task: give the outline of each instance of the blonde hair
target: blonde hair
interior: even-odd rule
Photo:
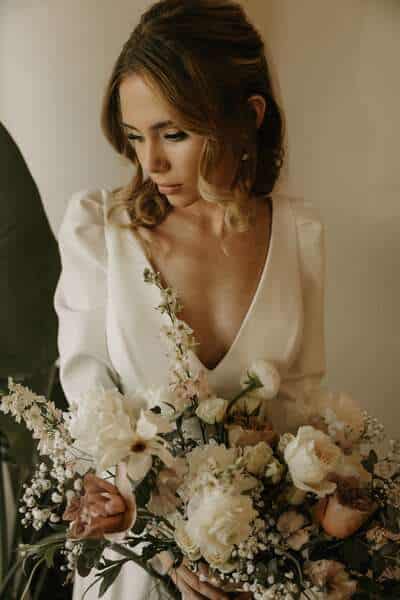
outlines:
[[[171,209],[170,204],[151,179],[144,180],[142,168],[121,124],[119,86],[125,78],[133,74],[139,75],[163,97],[183,128],[206,138],[199,164],[198,190],[201,198],[225,207],[225,223],[228,230],[247,231],[251,218],[250,197],[269,196],[278,178],[283,162],[284,120],[274,95],[262,39],[238,3],[230,0],[160,0],[147,10],[123,47],[114,67],[104,96],[101,119],[102,129],[107,139],[118,153],[128,158],[137,169],[129,185],[114,190],[114,203],[109,213],[119,206],[126,209],[130,218],[130,225],[120,225],[135,230],[139,226],[151,228],[161,223]],[[227,148],[233,153],[235,169],[231,190],[223,190],[209,182]],[[266,102],[266,117],[258,128],[253,110],[247,99],[254,94],[262,95]],[[245,152],[248,160],[241,160]]]

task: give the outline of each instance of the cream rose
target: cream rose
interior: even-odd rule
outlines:
[[[228,406],[228,401],[222,398],[214,397],[202,400],[199,404],[196,410],[196,415],[203,421],[208,424],[213,424],[222,422],[225,416],[226,411]]]
[[[328,480],[328,476],[338,471],[343,463],[343,454],[341,450],[337,445],[333,443],[329,436],[318,430],[310,426],[304,426],[299,428],[296,437],[286,445],[284,452],[284,457],[289,469],[294,485],[300,489],[312,492],[321,497],[333,493],[336,488],[336,483]]]
[[[221,488],[216,488],[204,494],[200,493],[196,495],[189,501],[187,510],[188,518],[186,525],[186,531],[193,543],[199,547],[202,554],[209,556],[218,556],[221,564],[229,561],[233,547],[246,540],[251,531],[250,522],[259,514],[254,510],[251,498],[244,495],[230,493]]]

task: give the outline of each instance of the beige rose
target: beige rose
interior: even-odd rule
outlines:
[[[258,476],[262,475],[265,471],[269,463],[273,457],[273,452],[271,447],[265,442],[260,442],[255,446],[246,447],[244,452],[244,456],[246,468],[248,472],[254,475]]]
[[[355,592],[357,587],[357,582],[350,578],[343,564],[337,561],[331,560],[314,561],[308,564],[305,569],[305,573],[310,579],[313,584],[324,589],[324,598],[327,600],[349,600]]]
[[[304,515],[294,510],[289,510],[281,514],[277,522],[277,528],[280,533],[285,537],[289,536],[296,531],[304,526],[306,522]]]
[[[318,430],[310,426],[303,426],[298,429],[297,436],[288,443],[284,451],[284,457],[289,469],[294,485],[300,489],[312,492],[321,497],[333,493],[337,484],[329,480],[330,475],[340,469],[343,463],[343,454],[339,447],[333,443],[329,436]]]
[[[248,446],[254,446],[260,442],[265,442],[271,445],[276,441],[276,434],[273,429],[271,423],[262,418],[256,416],[242,417],[240,415],[236,415],[233,423],[228,425],[227,426],[230,446],[231,445],[243,447]]]
[[[334,393],[320,388],[316,388],[309,393],[309,402],[312,407],[312,413],[309,419],[309,423],[329,434],[331,438],[345,450],[350,449],[361,436],[365,426],[363,413],[360,407],[351,396],[346,393]]]

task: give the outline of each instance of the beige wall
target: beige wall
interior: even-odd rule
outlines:
[[[327,383],[334,389],[348,391],[400,436],[400,182],[400,83],[399,68],[400,46],[400,3],[396,0],[303,0],[299,2],[292,0],[249,0],[244,4],[266,39],[279,80],[288,126],[289,155],[287,185],[290,191],[310,199],[319,209],[326,227],[327,265],[326,305]]]
[[[327,261],[326,316],[328,383],[335,389],[347,390],[395,430],[400,418],[400,330],[400,187],[399,164],[400,122],[400,79],[397,72],[400,53],[400,1],[390,0],[242,0],[267,42],[280,83],[282,102],[287,115],[289,150],[286,186],[290,192],[304,195],[318,207],[326,227]],[[122,45],[148,1],[62,0],[2,0],[0,7],[0,116],[17,140],[39,185],[53,228],[57,231],[69,193],[84,187],[111,186],[127,179],[129,171],[108,147],[99,130],[98,117],[102,92],[112,65]]]

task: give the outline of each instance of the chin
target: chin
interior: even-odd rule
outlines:
[[[166,197],[170,205],[177,208],[184,208],[189,207],[196,203],[198,200],[198,198],[189,197],[186,195],[174,194],[176,195],[166,195]]]

